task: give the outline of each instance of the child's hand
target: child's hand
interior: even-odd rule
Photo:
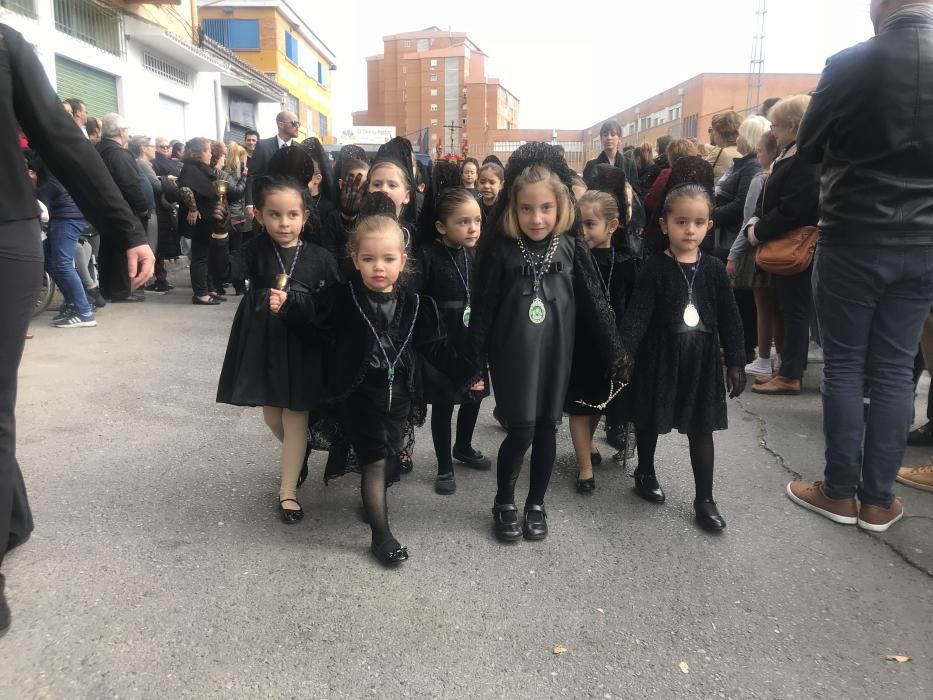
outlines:
[[[366,190],[366,182],[361,172],[343,182],[343,186],[341,192],[341,207],[346,214],[354,214],[359,211],[363,196]]]
[[[747,379],[744,367],[739,366],[735,367],[729,367],[727,370],[727,386],[730,398],[736,398],[742,394],[746,386]]]
[[[269,289],[269,307],[271,312],[277,314],[286,300],[288,296],[286,292],[274,289]]]
[[[482,378],[470,386],[470,390],[476,392],[481,392],[485,391],[486,385],[484,380]]]

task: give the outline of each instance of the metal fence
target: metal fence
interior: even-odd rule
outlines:
[[[54,0],[54,14],[56,29],[61,32],[97,47],[112,54],[122,57],[124,53],[124,36],[122,14],[114,9],[90,0]]]
[[[487,155],[495,155],[505,164],[513,151],[526,142],[518,141],[508,142],[479,143],[469,142],[469,155],[482,162]],[[566,161],[572,169],[581,172],[586,162],[597,154],[588,152],[588,144],[581,141],[560,141],[556,142],[548,141],[563,148]]]

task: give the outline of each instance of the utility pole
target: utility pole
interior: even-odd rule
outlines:
[[[755,13],[755,32],[753,36],[752,50],[749,69],[746,116],[752,115],[757,108],[761,101],[762,76],[765,60],[764,54],[765,26],[767,10],[767,0],[757,0],[757,9]]]
[[[455,154],[454,136],[455,130],[464,128],[458,125],[452,120],[449,125],[444,125],[445,129],[449,130],[449,134],[450,146],[448,153]]]

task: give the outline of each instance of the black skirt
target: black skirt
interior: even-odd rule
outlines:
[[[411,398],[407,389],[407,381],[404,375],[397,375],[393,384],[391,409],[388,405],[388,385],[386,371],[379,369],[370,369],[357,389],[340,405],[338,412],[341,425],[349,445],[355,454],[359,466],[385,459],[397,468],[397,459],[390,459],[398,455],[411,411]],[[397,481],[397,475],[389,475],[388,481]],[[341,475],[330,471],[328,478]]]
[[[306,412],[315,406],[315,391],[320,385],[320,356],[309,343],[285,325],[281,318],[271,312],[268,307],[268,289],[255,289],[242,298],[233,322],[218,386],[216,401],[239,406],[271,406]],[[299,295],[304,293],[292,290],[289,294]]]
[[[628,415],[638,430],[656,434],[666,434],[675,429],[682,433],[707,433],[728,428],[725,386],[718,333],[695,331],[675,334],[668,329],[656,326],[650,329],[637,355]]]

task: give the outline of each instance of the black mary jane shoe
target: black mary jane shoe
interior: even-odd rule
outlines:
[[[576,486],[577,492],[582,494],[587,493],[591,493],[595,491],[596,487],[595,477],[591,477],[587,479],[577,479]]]
[[[390,567],[395,566],[407,560],[409,556],[406,548],[401,546],[398,541],[391,537],[378,545],[374,542],[371,543],[371,551],[382,566]]]
[[[480,452],[470,447],[466,449],[462,449],[455,445],[452,450],[453,459],[471,468],[484,471],[491,469],[492,465],[491,460]]]
[[[500,504],[496,503],[492,510],[494,517],[494,533],[498,540],[505,542],[515,542],[522,538],[523,533],[522,527],[517,518],[517,507],[513,504]]]
[[[295,524],[301,521],[304,516],[304,512],[299,502],[295,499],[283,499],[279,501],[280,509],[280,516],[283,522],[287,524]],[[285,509],[282,505],[286,502],[290,502],[298,504],[299,508],[296,510]]]
[[[548,535],[547,515],[543,506],[539,505],[526,505],[524,512],[523,536],[526,540],[537,541],[545,539]]]
[[[440,495],[451,495],[455,493],[456,489],[456,484],[454,472],[443,474],[438,474],[435,480],[434,485],[435,492]]]
[[[218,305],[221,303],[211,296],[208,300],[203,300],[196,296],[192,296],[192,304],[197,305]]]
[[[597,451],[591,452],[591,463],[593,467],[598,466],[602,464],[602,455]]]
[[[635,485],[634,489],[639,496],[644,499],[651,502],[660,504],[665,502],[666,497],[656,477],[654,474],[646,475],[635,473],[633,477],[635,481]]]
[[[710,532],[720,532],[725,529],[726,525],[725,521],[719,512],[715,502],[711,500],[704,500],[694,502],[697,525],[703,529]]]

